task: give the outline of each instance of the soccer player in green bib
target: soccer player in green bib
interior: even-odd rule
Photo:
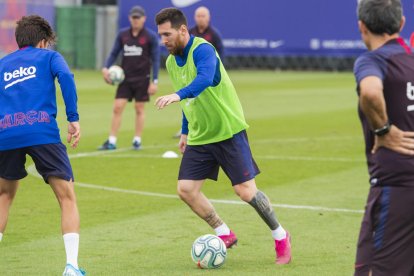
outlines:
[[[166,62],[166,66],[174,87],[175,93],[160,97],[156,100],[155,104],[160,110],[173,102],[180,102],[183,112],[182,133],[179,145],[180,149],[183,154],[178,179],[178,193],[180,197],[195,213],[209,224],[229,248],[237,243],[237,237],[221,219],[210,202],[201,191],[202,186],[207,178],[217,180],[218,172],[220,166],[231,181],[236,194],[244,201],[253,206],[260,216],[270,228],[275,241],[276,259],[276,264],[288,264],[291,260],[291,249],[289,233],[282,228],[275,215],[268,197],[256,187],[255,176],[260,172],[252,156],[246,133],[248,126],[245,120],[242,108],[235,89],[214,47],[204,39],[189,35],[186,17],[178,8],[167,8],[160,11],[156,17],[156,22],[162,42],[168,50],[170,54]]]

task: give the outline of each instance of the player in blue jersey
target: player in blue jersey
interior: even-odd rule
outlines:
[[[358,5],[359,28],[364,42],[369,50],[357,59],[354,66],[354,72],[357,83],[357,90],[359,97],[359,114],[362,124],[366,148],[365,152],[367,160],[371,186],[369,192],[363,220],[361,226],[357,249],[355,268],[355,275],[372,275],[376,276],[387,275],[414,276],[414,139],[414,54],[399,35],[405,21],[400,0],[361,0]]]
[[[108,68],[115,62],[118,55],[122,52],[122,59],[121,66],[125,73],[125,80],[118,86],[113,107],[113,112],[110,133],[109,137],[99,149],[102,150],[111,150],[116,149],[117,135],[121,124],[123,111],[128,101],[135,100],[135,134],[132,143],[133,149],[138,150],[141,146],[141,140],[145,119],[145,115],[144,104],[150,100],[150,96],[156,93],[157,89],[160,54],[158,38],[157,34],[144,26],[146,19],[144,8],[135,5],[129,12],[129,19],[131,26],[120,30],[116,39],[112,50],[102,70],[103,76],[106,82],[111,84],[111,80],[109,79]],[[152,81],[150,81],[150,70],[152,66]]]
[[[23,16],[17,23],[15,35],[19,49],[0,60],[0,208],[0,241],[6,227],[10,207],[15,196],[19,184],[19,180],[28,175],[25,169],[26,154],[31,156],[38,172],[54,191],[61,208],[61,225],[67,260],[63,275],[85,275],[78,265],[79,229],[80,223],[74,188],[74,177],[65,146],[62,144],[56,119],[57,110],[55,81],[56,77],[61,88],[66,108],[66,115],[69,123],[67,133],[67,140],[75,149],[78,145],[81,133],[77,108],[77,97],[74,79],[63,57],[58,53],[47,48],[55,39],[55,34],[47,21],[37,15]]]

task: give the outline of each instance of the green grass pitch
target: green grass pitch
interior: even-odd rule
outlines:
[[[118,151],[107,153],[97,153],[96,149],[108,136],[115,87],[108,86],[103,81],[99,72],[85,71],[73,71],[77,82],[82,132],[81,142],[77,150],[68,149],[76,179],[80,184],[76,189],[81,217],[81,235],[79,263],[92,275],[352,275],[356,244],[364,204],[369,186],[364,154],[362,134],[356,111],[357,98],[352,73],[284,72],[258,71],[229,71],[244,108],[246,118],[250,126],[248,133],[253,154],[262,172],[256,179],[259,188],[267,194],[275,206],[277,217],[292,236],[293,260],[291,264],[281,267],[274,264],[275,253],[269,229],[249,205],[228,204],[238,200],[228,180],[222,172],[218,182],[207,181],[203,190],[209,198],[224,201],[214,203],[217,211],[239,238],[239,247],[229,250],[225,266],[215,271],[200,270],[192,263],[190,252],[192,242],[199,236],[213,232],[208,225],[193,214],[187,206],[176,197],[176,180],[180,159],[161,159],[162,153],[168,150],[178,151],[178,140],[171,138],[181,125],[181,112],[177,103],[160,111],[153,106],[154,98],[146,107],[147,118],[143,139],[143,149],[137,152],[130,149],[133,133],[134,113],[132,104],[127,105],[118,139]],[[60,213],[57,202],[50,188],[38,177],[30,175],[22,181],[10,214],[8,226],[0,246],[0,275],[60,275],[66,262],[60,228]],[[161,72],[158,96],[172,92],[172,86],[165,72]],[[63,138],[67,128],[61,98],[59,97],[59,120]],[[30,158],[27,166],[32,170]]]

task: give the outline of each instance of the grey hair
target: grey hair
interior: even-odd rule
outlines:
[[[363,22],[366,26],[372,33],[380,35],[385,34],[391,35],[397,33],[399,33],[400,29],[403,12],[402,6],[400,0],[359,0],[358,2],[357,15],[359,20]]]

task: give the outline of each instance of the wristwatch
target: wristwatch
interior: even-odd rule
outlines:
[[[383,136],[389,132],[390,130],[391,125],[389,121],[382,127],[374,130],[374,134],[381,137],[382,136]]]

